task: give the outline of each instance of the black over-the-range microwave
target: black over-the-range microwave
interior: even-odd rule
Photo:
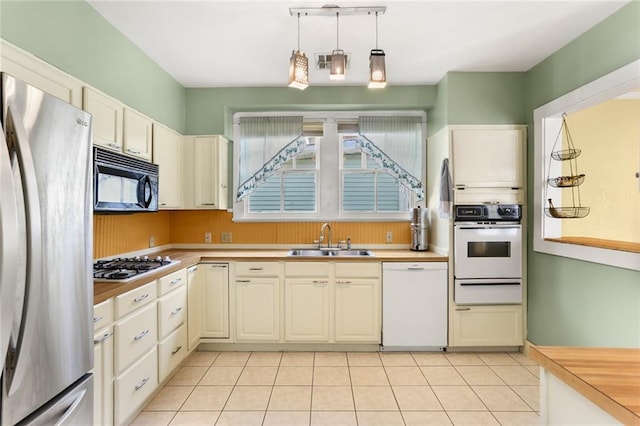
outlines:
[[[121,213],[154,212],[158,211],[158,191],[159,169],[158,165],[115,152],[96,147],[93,150],[94,172],[94,213]]]

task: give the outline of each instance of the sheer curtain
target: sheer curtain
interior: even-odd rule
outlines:
[[[416,193],[418,200],[424,199],[424,190],[420,179],[423,156],[421,139],[422,135],[422,125],[420,117],[406,116],[359,116],[359,129],[360,137],[356,143],[358,147],[371,156],[373,160],[389,174],[398,180],[400,184]]]
[[[307,144],[303,134],[303,116],[270,116],[268,117],[240,117],[240,128],[238,176],[239,185],[235,196],[238,201],[248,196],[258,187],[264,183],[266,179],[282,167],[288,161],[300,152],[304,150]]]

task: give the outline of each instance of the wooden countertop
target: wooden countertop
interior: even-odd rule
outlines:
[[[217,249],[213,250],[191,249],[171,249],[149,254],[150,257],[161,256],[169,256],[174,260],[179,260],[180,262],[159,272],[149,274],[142,278],[132,280],[126,283],[94,282],[94,304],[100,303],[112,297],[122,294],[170,273],[203,261],[316,261],[325,262],[329,260],[325,257],[293,257],[287,256],[288,249]],[[371,257],[335,257],[329,261],[352,262],[447,262],[449,257],[427,251],[395,250],[371,249],[375,256]]]
[[[593,348],[573,347],[554,347],[532,346],[529,353],[530,357],[551,373],[560,379],[615,418],[626,425],[640,425],[640,349]]]

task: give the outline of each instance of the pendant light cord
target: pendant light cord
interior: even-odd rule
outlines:
[[[337,42],[336,49],[339,50],[339,12],[336,12],[337,22]]]
[[[297,21],[298,28],[297,29],[297,41],[298,51],[300,51],[300,14],[298,11],[297,18],[298,18]]]
[[[375,27],[376,41],[375,45],[376,47],[376,51],[378,48],[378,13],[376,10],[375,15]]]

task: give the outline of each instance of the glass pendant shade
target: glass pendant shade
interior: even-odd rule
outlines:
[[[288,86],[302,90],[306,89],[309,84],[309,76],[308,59],[304,53],[294,49],[290,58],[289,81]]]
[[[337,49],[332,51],[331,58],[330,80],[342,80],[345,78],[346,60],[346,56],[343,50]]]
[[[386,87],[387,81],[386,81],[385,58],[385,52],[381,49],[372,49],[370,53],[370,64],[369,81],[368,88],[382,88]]]

